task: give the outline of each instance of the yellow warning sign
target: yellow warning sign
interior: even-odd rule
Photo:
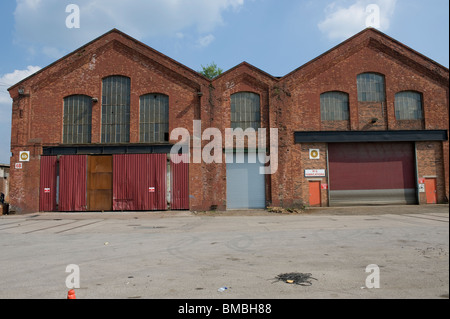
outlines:
[[[319,149],[310,149],[309,152],[310,159],[319,159],[320,157],[320,153]]]
[[[29,161],[30,157],[30,152],[28,151],[21,151],[19,154],[19,158],[21,162],[24,162]]]

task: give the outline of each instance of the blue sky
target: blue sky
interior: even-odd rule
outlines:
[[[449,64],[449,0],[219,0],[10,0],[2,0],[0,7],[0,163],[9,163],[10,152],[11,110],[11,100],[6,90],[8,87],[113,28],[118,29],[143,42],[166,55],[195,70],[214,61],[220,67],[226,71],[244,60],[274,76],[283,76],[333,47],[366,27],[366,20],[372,14],[365,11],[369,5],[374,4],[380,9],[379,24],[378,28],[383,32],[448,68]],[[65,7],[70,4],[76,4],[80,9],[80,28],[66,28],[66,19],[69,15]]]

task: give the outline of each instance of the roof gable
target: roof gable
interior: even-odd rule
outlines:
[[[438,82],[447,86],[449,82],[449,70],[443,66],[376,29],[372,28],[367,28],[319,56],[296,69],[281,78],[281,81],[287,80],[295,75],[305,81],[330,68],[364,48],[369,48],[383,53],[390,56],[397,61]]]
[[[213,81],[215,81],[219,80],[224,77],[227,76],[231,75],[232,73],[243,72],[250,74],[250,73],[255,72],[261,75],[265,78],[271,81],[278,81],[278,79],[256,67],[244,61],[245,62],[243,62],[228,70],[224,72],[220,75],[213,79]]]
[[[81,47],[54,62],[10,87],[7,91],[11,91],[21,85],[32,85],[33,91],[54,81],[50,78],[58,78],[63,75],[69,73],[76,68],[89,62],[93,54],[99,55],[106,50],[111,49],[124,49],[149,61],[151,60],[169,73],[176,73],[185,79],[185,82],[191,83],[196,82],[198,87],[202,83],[209,83],[209,79],[199,73],[176,61],[135,39],[116,29],[113,29],[108,32],[93,40]]]
[[[280,78],[275,77],[246,62],[240,64],[226,71],[219,76],[212,80],[150,47],[126,34],[116,29],[111,30],[28,77],[10,87],[8,92],[21,85],[32,85],[34,89],[38,89],[41,84],[51,82],[47,77],[57,77],[68,72],[79,66],[89,62],[90,56],[96,52],[108,49],[112,45],[126,47],[128,51],[145,59],[152,60],[169,73],[181,75],[189,85],[196,86],[217,82],[235,72],[247,73],[252,77],[251,73],[255,72],[270,82],[274,83],[288,80],[295,75],[305,81],[328,69],[357,52],[366,47],[382,52],[409,67],[437,82],[446,86],[449,86],[449,70],[443,66],[374,28],[367,28],[319,56]]]

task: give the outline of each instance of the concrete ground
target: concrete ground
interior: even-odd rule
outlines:
[[[67,265],[76,264],[80,271],[80,288],[75,289],[77,299],[131,298],[136,299],[244,299],[355,298],[360,299],[383,298],[449,298],[449,205],[427,206],[395,206],[309,209],[299,214],[277,214],[264,211],[192,212],[38,213],[34,214],[0,216],[0,299],[35,298],[65,299],[67,295],[66,279],[74,273],[66,272]],[[310,273],[313,278],[310,286],[301,286],[274,280],[277,275],[290,272]],[[366,272],[366,267],[373,264],[379,267],[380,288],[367,288],[366,279],[375,273]],[[216,291],[223,286],[229,288],[223,292]]]

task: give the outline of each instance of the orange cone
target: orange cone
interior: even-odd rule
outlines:
[[[75,291],[72,289],[68,291],[67,299],[76,299]]]

